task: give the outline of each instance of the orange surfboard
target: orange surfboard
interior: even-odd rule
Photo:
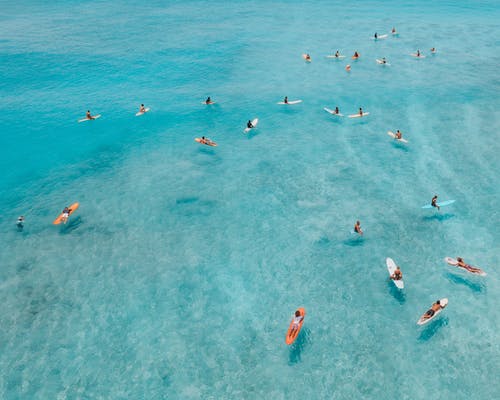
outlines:
[[[301,316],[303,317],[299,324],[297,328],[292,333],[293,322],[293,318],[289,326],[286,337],[286,342],[289,346],[290,345],[296,340],[304,322],[306,312],[304,308],[298,308],[298,312],[299,311]]]
[[[77,202],[68,207],[70,211],[69,210],[69,215],[70,215],[79,207],[79,203]],[[54,225],[57,225],[63,222],[63,213],[61,213],[53,222]]]
[[[195,138],[194,140],[199,143],[202,144],[204,144],[210,146],[217,146],[217,144],[209,139],[205,138],[205,142],[200,138]]]

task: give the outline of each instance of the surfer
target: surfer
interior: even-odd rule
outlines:
[[[334,112],[334,114],[339,114],[339,110],[338,106],[336,106]]]
[[[384,56],[382,59],[382,64],[386,64],[387,62],[386,63],[386,59]]]
[[[437,203],[438,196],[436,195],[432,198],[431,202],[431,206],[437,208],[439,212],[440,208],[440,207]]]
[[[391,31],[392,34],[396,34],[396,30],[394,26]]]
[[[416,55],[416,57],[420,57],[420,55],[421,55],[419,50],[417,50]]]
[[[359,58],[359,55],[357,51],[356,50],[352,58],[355,59]]]
[[[402,137],[402,132],[401,134],[400,130],[397,130],[396,134],[395,135],[395,139],[401,139]]]
[[[141,104],[139,112],[143,113],[147,112],[146,111],[144,104]]]
[[[338,58],[339,58],[340,54],[338,50],[335,52],[335,57]]]
[[[62,215],[61,220],[65,223],[66,223],[68,218],[69,218],[69,214],[70,214],[72,210],[70,208],[66,207],[65,207],[62,212]]]
[[[359,109],[359,115],[362,116],[363,116],[363,112],[361,106]]]
[[[300,315],[300,311],[298,310],[296,310],[295,315],[292,321],[292,326],[289,335],[292,336],[298,329],[300,324],[304,318],[304,316]]]
[[[481,269],[473,267],[470,265],[465,263],[463,259],[460,257],[458,257],[456,258],[457,262],[457,266],[465,269],[470,272],[477,273],[482,271]]]
[[[254,127],[251,121],[249,120],[247,123],[247,128],[251,129],[254,128]]]
[[[350,73],[351,67],[348,63],[345,68],[345,69],[348,73],[349,71]]]
[[[211,104],[212,104],[211,97],[210,96],[206,98],[208,99],[205,100],[205,104],[208,104],[206,105]]]
[[[286,95],[283,101],[285,104],[288,104],[288,98]]]
[[[434,47],[430,49],[431,53],[436,53],[436,48]]]
[[[86,118],[90,120],[94,120],[96,118],[92,116],[90,112],[90,111],[89,109],[86,113]]]
[[[24,226],[24,222],[25,220],[24,216],[19,216],[17,220],[16,224],[19,230],[22,230]]]
[[[354,232],[359,233],[357,234],[363,235],[363,232],[360,225],[360,221],[359,220],[357,221],[356,222],[354,226]]]
[[[422,318],[424,319],[428,319],[432,317],[437,311],[443,308],[440,303],[440,300],[437,300],[431,307],[424,315]]]
[[[304,55],[306,56],[304,57],[306,61],[311,61],[311,58],[309,54],[308,53]]]
[[[378,37],[377,32],[375,32],[374,37],[374,39],[377,39]]]
[[[396,266],[396,270],[394,272],[390,277],[390,279],[395,280],[402,280],[403,275],[401,270],[399,266]]]

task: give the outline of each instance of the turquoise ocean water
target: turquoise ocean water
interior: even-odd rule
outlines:
[[[0,13],[1,128],[0,139],[0,399],[494,399],[500,392],[500,373],[499,172],[500,6],[496,1],[346,2],[331,1],[273,2],[260,1],[77,2],[64,0],[52,2],[23,1],[4,5]],[[293,311],[301,305],[308,310],[304,326],[295,344],[287,347],[283,340]],[[448,297],[449,307],[430,325],[418,328],[415,321],[437,298]],[[458,255],[489,273],[483,278],[456,271],[444,263],[443,257]],[[399,293],[387,279],[385,257],[393,257],[403,270],[406,288]],[[371,115],[362,119],[337,119],[321,109],[338,106],[347,115],[361,107]],[[77,201],[81,206],[65,227],[51,225],[63,207]],[[362,56],[347,74],[346,62],[324,58],[338,49],[350,57],[356,49]],[[435,194],[457,202],[439,211],[420,209]],[[400,129],[410,143],[396,144],[385,131]],[[220,144],[215,148],[197,145],[192,139],[206,135]],[[374,42],[373,33],[388,33],[394,25],[401,35]],[[103,115],[99,120],[77,124],[87,109]],[[259,128],[244,136],[245,121],[259,117]],[[358,218],[366,234],[361,240],[349,232]],[[304,103],[287,107],[275,104],[285,96]],[[152,110],[140,118],[134,116],[142,102]],[[14,223],[21,213],[27,218],[23,232]],[[392,66],[380,67],[374,60],[385,56]],[[209,107],[199,104],[209,95],[218,103]],[[408,55],[418,49],[428,57],[419,60]],[[300,54],[310,52],[313,62],[306,65]]]

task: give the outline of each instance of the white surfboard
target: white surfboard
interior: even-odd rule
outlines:
[[[473,268],[477,268],[479,270],[475,272],[474,271],[470,271],[463,267],[458,266],[458,260],[455,259],[450,257],[445,257],[445,261],[450,265],[454,266],[472,274],[481,276],[485,276],[487,275],[486,272],[485,272],[479,268],[474,266]]]
[[[363,112],[362,114],[356,113],[358,114],[354,114],[347,116],[350,118],[358,118],[366,116],[370,114],[369,112]]]
[[[256,118],[251,121],[251,122],[253,126],[253,128],[248,128],[248,127],[244,129],[244,133],[248,133],[249,131],[257,126],[259,120],[257,119],[259,118]]]
[[[417,323],[419,325],[424,325],[428,323],[439,315],[448,304],[448,299],[446,298],[442,298],[444,299],[440,299],[440,303],[442,307],[434,313],[431,317],[427,318],[425,318],[425,314],[421,316]]]
[[[384,63],[384,61],[380,59],[376,59],[376,61],[378,64],[390,66],[391,64],[387,62]]]
[[[85,118],[78,120],[78,123],[89,121],[91,121],[95,119],[97,119],[101,117],[101,114],[96,115],[92,116],[93,118],[90,119],[85,117]]]
[[[335,113],[335,111],[328,108],[324,107],[324,110],[329,113],[335,116],[342,117],[343,117],[343,114],[339,113]]]
[[[215,102],[206,103],[205,101],[204,101],[202,102],[201,103],[201,104],[206,105],[212,105],[217,103]]]
[[[150,111],[150,108],[145,108],[145,111],[142,112],[142,111],[137,112],[135,115],[138,116],[144,115],[145,113]]]
[[[418,55],[415,53],[411,53],[410,55],[416,58],[426,58],[426,56],[422,55],[423,54]]]
[[[302,102],[302,100],[292,100],[294,101],[289,101],[286,103],[282,101],[283,102],[279,102],[276,104],[285,105],[291,105],[298,104]]]
[[[408,143],[408,141],[406,139],[402,138],[400,139],[396,139],[396,134],[391,131],[388,131],[387,134],[393,138],[399,141],[404,143]]]
[[[376,37],[372,36],[371,39],[374,40],[384,39],[388,37],[388,35],[386,34],[382,34],[384,35],[379,35]]]
[[[387,268],[389,272],[389,276],[392,276],[397,267],[393,259],[391,258],[386,258],[386,262]],[[390,279],[394,282],[394,283],[397,288],[399,289],[403,289],[404,287],[404,283],[403,279],[399,280]]]
[[[327,55],[326,58],[342,59],[346,57],[345,55],[337,55],[339,56],[333,55]]]

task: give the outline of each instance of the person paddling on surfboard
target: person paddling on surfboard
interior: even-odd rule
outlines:
[[[465,269],[470,272],[477,273],[482,271],[481,269],[473,267],[470,265],[465,263],[463,259],[460,257],[456,257],[457,262],[457,266]]]
[[[247,128],[251,129],[255,127],[254,126],[250,120],[247,122]]]
[[[96,118],[92,116],[90,112],[90,111],[89,109],[86,113],[86,118],[90,120],[94,120]]]
[[[428,319],[432,317],[437,311],[443,308],[440,303],[440,300],[437,300],[431,307],[424,315],[422,318],[424,319]]]
[[[65,207],[62,212],[62,215],[61,220],[65,223],[66,223],[69,217],[70,212],[71,214],[71,209],[67,207]]]
[[[291,336],[298,330],[300,323],[304,318],[304,316],[302,316],[299,310],[296,310],[295,315],[292,321],[292,325],[289,336],[290,335]]]
[[[354,226],[354,232],[359,233],[357,234],[363,235],[363,232],[360,225],[360,221],[359,220],[357,221],[356,222]]]
[[[401,271],[399,266],[396,266],[396,269],[395,269],[393,274],[390,277],[390,279],[395,280],[402,280],[403,276],[402,271]]]
[[[431,202],[431,206],[437,208],[439,212],[440,208],[440,207],[437,203],[438,196],[436,195],[432,198]]]

